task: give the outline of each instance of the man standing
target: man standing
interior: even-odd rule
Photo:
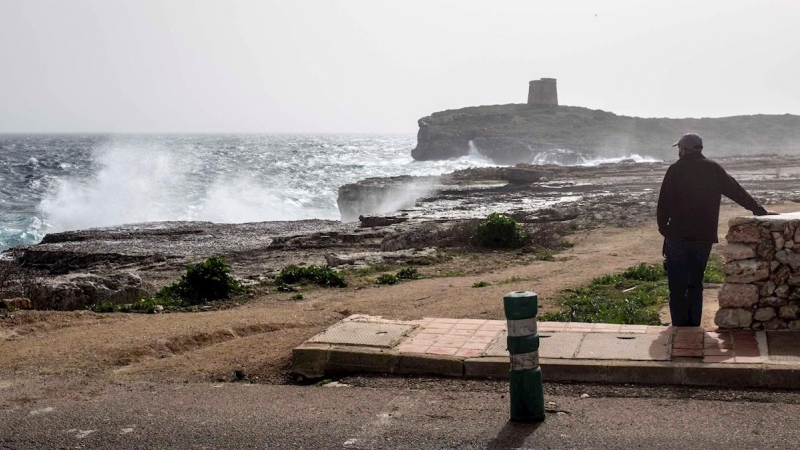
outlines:
[[[665,238],[663,250],[670,294],[669,303],[673,326],[700,326],[703,302],[703,276],[712,245],[718,242],[717,234],[721,196],[724,195],[757,215],[771,214],[761,206],[717,163],[704,157],[702,153],[703,145],[702,138],[695,133],[684,134],[674,146],[679,148],[679,160],[668,168],[662,184],[657,205],[657,219],[659,231]]]

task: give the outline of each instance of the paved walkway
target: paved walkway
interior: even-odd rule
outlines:
[[[541,341],[539,354],[544,373],[551,371],[550,378],[567,381],[656,382],[718,385],[727,383],[703,372],[730,370],[730,385],[800,388],[800,331],[706,330],[702,328],[578,323],[540,322],[537,327]],[[423,373],[453,376],[502,377],[508,371],[508,354],[506,348],[506,322],[498,320],[430,318],[413,321],[401,321],[353,314],[295,349],[293,371],[309,378],[343,372]]]

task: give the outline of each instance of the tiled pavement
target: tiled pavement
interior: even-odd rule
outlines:
[[[579,323],[539,322],[539,335],[545,335],[562,332],[575,333],[615,333],[619,335],[634,334],[671,334],[671,358],[691,358],[710,363],[759,363],[763,362],[756,331],[707,331],[699,327],[676,327]],[[433,318],[426,318],[410,322],[418,325],[418,330],[402,342],[396,349],[401,353],[410,353],[452,356],[470,358],[483,356],[487,349],[494,340],[505,335],[506,321],[494,320]],[[629,359],[622,355],[616,356],[610,353],[605,359]],[[543,341],[542,346],[546,346],[547,341]]]

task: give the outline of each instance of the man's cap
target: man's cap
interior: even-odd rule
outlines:
[[[697,150],[699,151],[703,149],[703,145],[702,138],[698,135],[694,133],[689,133],[684,135],[679,139],[680,140],[671,146],[680,146],[689,150]]]

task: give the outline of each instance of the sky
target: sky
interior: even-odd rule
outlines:
[[[616,0],[592,1],[351,0],[219,1],[199,0],[0,0],[0,132],[416,133],[418,119],[436,111],[478,105],[526,102],[528,81],[544,77],[558,78],[559,103],[645,117],[715,117],[745,114],[800,114],[800,0],[746,0],[666,1]]]

